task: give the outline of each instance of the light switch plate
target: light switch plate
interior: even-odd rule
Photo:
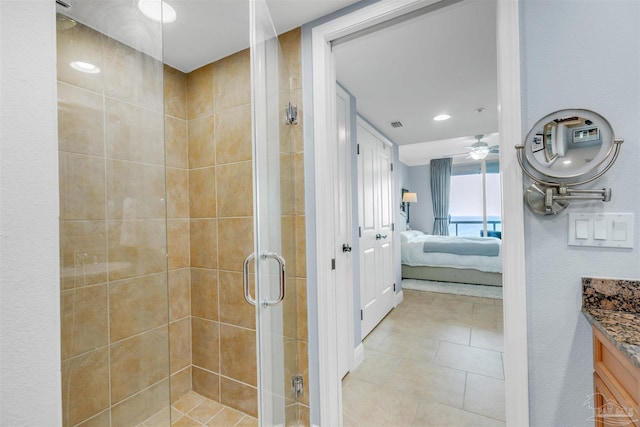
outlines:
[[[634,222],[634,213],[569,213],[569,222],[568,245],[575,246],[607,247],[612,248],[633,248],[634,242],[634,234],[633,230]]]

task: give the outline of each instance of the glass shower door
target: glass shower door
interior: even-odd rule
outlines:
[[[254,181],[254,214],[255,240],[254,253],[256,281],[255,294],[252,288],[247,296],[255,295],[257,323],[259,420],[261,426],[297,425],[299,414],[297,399],[301,394],[303,386],[298,375],[297,364],[295,273],[296,234],[295,230],[293,149],[291,139],[292,114],[290,101],[291,91],[291,78],[265,0],[251,0],[251,53]]]
[[[146,19],[130,1],[102,0],[75,2],[73,7],[58,6],[57,28],[58,145],[60,188],[60,254],[62,425],[139,425],[152,418],[156,424],[170,425],[170,380],[167,227],[165,169],[162,33],[160,24]]]

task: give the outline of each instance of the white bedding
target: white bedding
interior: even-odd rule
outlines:
[[[411,266],[426,266],[456,268],[469,268],[487,272],[502,273],[501,252],[501,243],[500,239],[488,238],[497,240],[500,250],[498,256],[459,255],[444,253],[425,253],[423,250],[425,240],[452,239],[456,239],[456,236],[438,236],[426,235],[418,231],[413,230],[401,232],[401,249],[402,263]]]

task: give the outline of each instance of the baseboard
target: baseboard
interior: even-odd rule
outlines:
[[[401,289],[400,291],[395,294],[394,308],[395,307],[397,307],[403,300],[403,290]]]
[[[364,348],[362,343],[360,343],[354,350],[354,362],[353,360],[354,365],[351,369],[350,371],[352,371],[356,369],[364,360]]]

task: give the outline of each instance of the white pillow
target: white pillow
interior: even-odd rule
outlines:
[[[421,231],[417,230],[406,230],[408,231],[404,231],[400,232],[401,242],[402,243],[406,243],[410,240],[420,235],[421,235],[425,234]]]

